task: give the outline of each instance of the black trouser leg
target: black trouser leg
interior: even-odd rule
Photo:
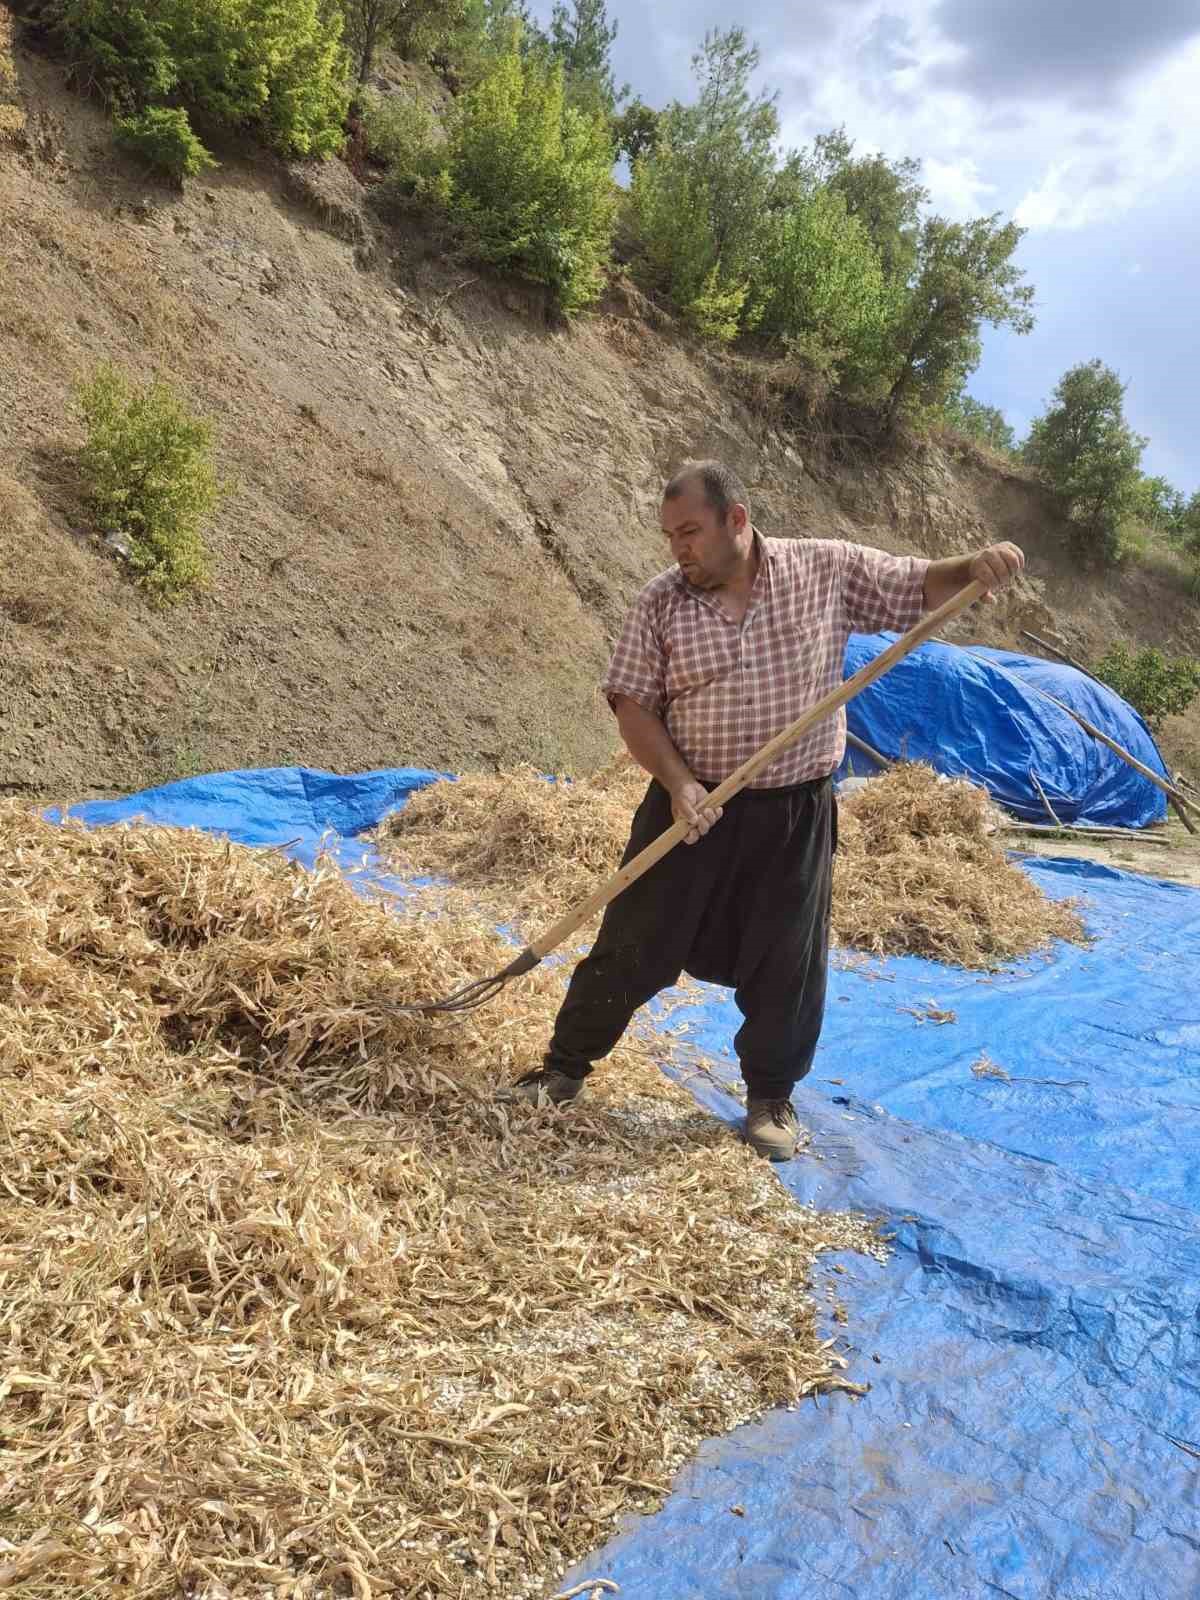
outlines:
[[[723,822],[694,846],[678,845],[607,907],[593,950],[574,970],[544,1063],[573,1077],[586,1077],[593,1063],[609,1054],[619,1041],[636,1011],[661,991],[679,981],[719,862],[717,837]],[[622,865],[670,828],[673,819],[669,794],[654,782],[637,811]]]
[[[734,1043],[751,1093],[782,1099],[810,1069],[821,1029],[825,995],[832,856],[836,835],[836,809],[829,780],[786,791],[744,792],[726,806],[724,818],[695,846],[679,845],[609,906],[592,952],[575,969],[544,1064],[580,1078],[615,1047],[637,1009],[687,972],[697,978],[732,987],[745,1021]],[[670,796],[653,783],[637,814],[624,860],[628,861],[671,825]]]
[[[811,1069],[822,1026],[826,993],[833,854],[836,844],[836,799],[828,779],[787,791],[747,791],[737,814],[739,837],[717,893],[710,904],[687,970],[695,976],[729,984],[745,1020],[734,1041],[744,1079],[752,1096],[784,1099]]]

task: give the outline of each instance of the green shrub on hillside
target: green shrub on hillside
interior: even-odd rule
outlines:
[[[920,230],[911,281],[904,289],[891,335],[894,376],[887,399],[893,418],[906,411],[938,408],[959,391],[980,362],[982,325],[1008,326],[1021,335],[1032,330],[1034,291],[1012,259],[1025,230],[995,214],[960,224],[937,216],[927,217]]]
[[[1184,712],[1200,692],[1200,662],[1188,657],[1168,658],[1156,649],[1146,648],[1134,654],[1119,644],[1114,645],[1097,667],[1095,674],[1139,711],[1152,731],[1158,732],[1166,718]]]
[[[348,62],[341,42],[341,11],[319,0],[135,0],[55,0],[59,28],[80,80],[99,89],[117,108],[130,115],[160,103],[174,93],[213,119],[233,128],[254,128],[279,149],[294,155],[323,155],[340,148],[347,97]]]
[[[118,117],[116,123],[117,144],[145,160],[181,185],[185,179],[218,165],[206,148],[193,132],[186,112],[178,108],[153,107],[129,117]]]
[[[212,459],[212,429],[166,383],[159,381],[140,387],[106,363],[79,389],[79,402],[88,431],[82,459],[98,524],[107,533],[124,537],[130,546],[130,562],[144,586],[161,599],[170,600],[206,581],[209,562],[200,530],[222,494]]]
[[[417,97],[399,93],[385,96],[368,89],[360,98],[362,121],[368,148],[373,156],[387,165],[390,179],[407,190],[419,190],[432,179],[444,158],[444,140],[441,136],[438,122],[429,107]]]
[[[175,23],[174,4],[156,4],[151,0],[122,5],[121,0],[53,0],[43,15],[44,22],[53,22],[70,59],[75,77],[87,88],[94,89],[118,109],[132,112],[170,96],[179,79],[172,41]]]
[[[615,213],[615,196],[611,173],[613,152],[606,118],[582,112],[565,102],[562,68],[535,52],[522,57],[515,29],[507,50],[493,62],[478,85],[465,96],[452,126],[447,160],[440,179],[439,196],[461,226],[469,251],[480,260],[550,286],[563,310],[578,309],[597,298],[610,249]]]
[[[963,390],[947,399],[941,407],[941,419],[951,428],[1002,454],[1014,454],[1016,449],[1016,435],[999,408],[977,401]]]
[[[210,115],[231,127],[256,127],[279,149],[295,155],[326,155],[340,148],[347,100],[348,61],[341,42],[342,18],[336,9],[317,0],[170,0],[177,12],[176,48],[181,92]]]
[[[803,348],[810,362],[861,392],[878,388],[886,369],[888,330],[896,297],[885,277],[878,253],[864,225],[849,213],[843,196],[824,186],[785,208],[768,213],[763,223],[759,270],[755,277],[761,303],[756,319],[758,331],[772,336],[786,347]]]

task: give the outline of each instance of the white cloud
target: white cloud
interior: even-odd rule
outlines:
[[[1200,176],[1200,41],[1178,46],[1173,54],[1110,89],[1103,105],[1079,91],[1078,81],[1060,96],[1014,92],[1012,62],[1007,63],[1002,88],[990,96],[966,87],[964,45],[946,36],[939,25],[945,9],[939,0],[870,0],[865,7],[831,14],[824,32],[799,50],[764,40],[764,80],[804,83],[805,93],[783,98],[785,143],[806,143],[816,133],[843,123],[861,149],[920,156],[934,208],[956,219],[996,209],[1012,212],[1025,227],[1075,229],[1111,221],[1143,203],[1148,194],[1189,166]],[[971,69],[977,79],[984,68],[977,59]]]
[[[1016,221],[1029,228],[1075,230],[1111,221],[1145,203],[1156,190],[1189,169],[1200,175],[1200,45],[1195,45],[1132,87],[1124,106],[1114,108],[1105,144],[1098,148],[1086,129],[1075,130],[1074,149],[1047,164],[1016,207]]]
[[[955,161],[945,161],[937,157],[928,157],[924,164],[923,173],[925,184],[930,193],[932,206],[938,212],[955,220],[965,220],[996,208],[993,203],[998,191],[997,186],[984,179],[974,158],[966,158]]]

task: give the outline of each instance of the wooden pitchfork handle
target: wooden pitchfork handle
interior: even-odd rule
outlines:
[[[816,703],[729,776],[710,795],[703,809],[720,807],[738,793],[799,738],[842,707],[938,631],[940,627],[988,593],[987,585],[975,580],[948,601],[928,615],[864,667]],[[691,829],[687,822],[677,822],[596,889],[591,895],[529,946],[521,959],[529,962],[522,970],[532,969],[681,842]]]

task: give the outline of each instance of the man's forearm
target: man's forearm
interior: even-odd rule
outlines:
[[[1002,542],[984,548],[974,554],[931,562],[927,570],[924,585],[924,602],[926,611],[933,611],[952,598],[970,583],[977,580],[985,584],[989,598],[1020,574],[1026,564],[1023,552],[1011,542]]]
[[[621,736],[630,754],[637,763],[668,790],[674,792],[682,784],[694,781],[693,776],[673,742],[661,718],[627,697],[619,696],[616,702],[616,714]]]
[[[926,612],[933,611],[957,594],[972,581],[971,569],[975,558],[972,554],[967,556],[944,559],[931,562],[926,573],[924,585],[924,602]]]

